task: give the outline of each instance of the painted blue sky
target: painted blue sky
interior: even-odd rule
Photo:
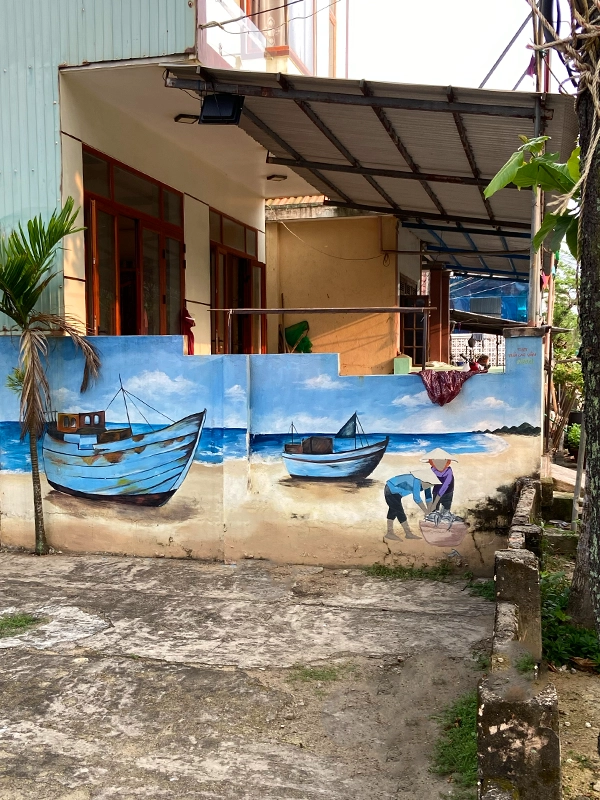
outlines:
[[[540,426],[541,374],[541,352],[517,366],[516,359],[506,374],[477,375],[467,382],[458,398],[442,409],[430,403],[419,375],[393,376],[338,377],[338,357],[334,354],[246,356],[184,356],[180,337],[103,337],[96,340],[103,362],[100,379],[84,396],[79,393],[82,361],[69,341],[62,339],[52,343],[50,376],[55,411],[89,411],[107,409],[108,422],[125,422],[127,417],[121,396],[110,403],[119,388],[119,376],[125,388],[157,411],[135,401],[149,422],[167,424],[166,417],[175,420],[207,408],[207,427],[248,427],[248,416],[252,433],[287,433],[292,420],[299,432],[336,432],[356,410],[367,433],[447,433],[490,429],[527,422]],[[17,341],[2,337],[0,344],[0,376],[7,376],[18,360]],[[18,419],[18,399],[5,388],[5,377],[0,377],[0,418],[11,422]],[[131,422],[144,422],[141,413],[130,403],[129,410]],[[249,416],[246,390],[251,377],[251,411]],[[522,340],[507,340],[509,349]]]
[[[469,379],[456,399],[442,408],[432,404],[418,375],[337,377],[337,355],[297,355],[294,359],[284,356],[272,356],[270,360],[258,358],[251,361],[251,408],[253,433],[285,433],[293,422],[299,432],[336,432],[356,410],[366,431],[376,433],[445,433],[492,429],[528,422],[536,426],[540,425],[540,399],[539,368],[526,364],[526,373],[518,371],[514,374],[482,374]],[[277,387],[275,395],[262,390],[273,371],[277,371]]]

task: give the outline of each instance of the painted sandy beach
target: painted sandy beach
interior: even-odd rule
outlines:
[[[76,551],[117,552],[148,556],[189,557],[235,561],[243,557],[266,558],[281,562],[339,565],[369,565],[391,553],[408,557],[420,563],[451,555],[476,571],[489,571],[494,551],[503,541],[489,533],[468,533],[457,547],[436,547],[419,540],[384,543],[387,508],[382,495],[386,479],[422,466],[419,454],[386,454],[372,476],[360,483],[291,480],[281,459],[228,459],[221,465],[194,464],[178,493],[162,508],[144,509],[114,505],[107,501],[90,501],[57,493],[44,480],[44,499],[50,540],[60,549]],[[488,499],[490,485],[499,487],[513,483],[515,471],[524,475],[534,472],[539,462],[539,438],[509,435],[499,437],[495,452],[460,454],[454,468],[456,485],[452,512],[463,515]],[[3,472],[0,491],[2,506],[2,543],[23,545],[32,538],[30,474]],[[422,513],[409,496],[404,503],[410,525],[417,534]],[[228,514],[221,518],[224,498]]]

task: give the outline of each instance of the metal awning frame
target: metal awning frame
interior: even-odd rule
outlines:
[[[519,93],[517,103],[499,102],[489,93],[489,102],[459,102],[452,86],[445,89],[446,101],[424,97],[385,95],[385,85],[367,82],[339,82],[335,89],[343,88],[347,91],[331,91],[335,83],[317,80],[307,88],[305,77],[279,74],[236,73],[232,75],[198,66],[192,74],[189,68],[173,65],[166,68],[165,83],[167,87],[196,92],[201,97],[215,92],[262,99],[292,101],[342,157],[346,163],[305,157],[246,104],[243,111],[244,116],[284,152],[285,156],[268,153],[266,163],[308,172],[329,190],[329,197],[324,200],[324,205],[394,216],[409,228],[426,231],[437,243],[436,252],[447,255],[448,268],[479,273],[463,261],[468,253],[478,260],[482,274],[493,275],[503,271],[489,265],[488,260],[495,257],[507,259],[513,277],[522,279],[526,275],[518,270],[515,262],[530,258],[510,248],[506,239],[515,236],[531,241],[531,223],[497,218],[483,190],[491,178],[482,175],[464,120],[465,115],[533,120],[536,131],[542,132],[546,121],[553,118],[553,109],[546,107],[544,95]],[[435,171],[422,171],[398,133],[387,110],[399,110],[450,114],[472,175],[443,174]],[[370,107],[409,170],[363,165],[318,114],[313,104]],[[449,213],[431,185],[438,183],[476,187],[480,196],[483,213],[481,217]],[[435,213],[401,207],[376,178],[418,181],[435,208]],[[359,174],[383,200],[381,206],[358,202],[336,184],[336,173]],[[502,247],[497,249],[477,247],[472,235],[494,236]],[[459,234],[465,241],[465,249],[448,244],[443,237],[444,233]],[[500,99],[512,99],[505,93]]]

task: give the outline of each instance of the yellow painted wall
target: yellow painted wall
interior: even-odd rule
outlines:
[[[396,258],[393,253],[386,257],[381,251],[379,217],[350,217],[304,221],[271,222],[267,224],[267,305],[279,307],[282,293],[285,307],[392,306],[396,304]],[[315,314],[308,318],[313,352],[336,352],[340,354],[341,374],[391,374],[397,345],[398,316],[394,314]],[[268,322],[268,338],[269,352],[277,352],[279,318],[270,315]],[[285,327],[304,319],[301,315],[286,314],[284,320]]]

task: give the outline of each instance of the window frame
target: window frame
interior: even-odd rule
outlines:
[[[109,197],[91,191],[84,186],[84,210],[89,222],[85,238],[86,290],[86,318],[90,335],[98,335],[99,315],[99,281],[97,269],[97,251],[98,247],[96,215],[99,210],[115,218],[115,294],[113,311],[115,335],[121,335],[117,220],[119,216],[133,218],[136,222],[137,256],[136,254],[138,327],[137,335],[145,335],[143,329],[143,230],[147,229],[159,234],[160,288],[160,335],[167,335],[166,326],[166,238],[180,242],[180,335],[183,329],[182,325],[185,302],[185,271],[184,196],[182,192],[104,153],[84,144],[83,151],[107,163],[109,167]],[[159,187],[159,200],[160,218],[115,201],[114,170],[115,166]],[[181,226],[165,220],[164,191],[179,197]],[[90,300],[93,307],[89,308]]]
[[[258,259],[258,229],[244,223],[239,220],[210,206],[208,211],[220,216],[219,230],[220,242],[210,238],[211,288],[211,307],[213,299],[219,304],[215,307],[221,307],[230,291],[228,256],[235,256],[246,261],[251,275],[254,268],[259,267],[261,271],[261,295],[259,308],[265,308],[266,300],[266,264]],[[255,237],[256,249],[255,255],[231,247],[223,243],[223,217],[245,227],[245,243],[247,248],[247,241],[248,231],[252,231]],[[257,318],[256,322],[260,327],[260,353],[264,354],[267,350],[267,324],[266,315],[251,315],[243,318],[245,349],[246,354],[252,354],[252,335],[251,331],[253,318]],[[221,325],[215,313],[211,313],[211,351],[215,354],[229,354],[229,344],[225,330],[221,331]],[[218,288],[215,284],[216,274],[219,268],[219,254],[223,257],[224,272],[222,286],[225,298],[220,298]],[[221,351],[217,345],[220,340],[224,346]]]

